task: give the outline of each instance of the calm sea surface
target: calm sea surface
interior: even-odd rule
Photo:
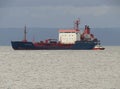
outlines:
[[[120,46],[105,46],[106,50],[102,51],[88,50],[14,50],[9,46],[0,46],[0,89],[120,89]]]

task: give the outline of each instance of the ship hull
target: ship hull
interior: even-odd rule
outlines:
[[[32,42],[28,42],[16,41],[11,41],[12,48],[15,50],[92,50],[95,46],[97,43],[93,41],[87,41],[89,42],[83,41],[78,41],[74,43],[76,44],[70,44],[66,45],[62,44],[55,43],[57,44],[48,44],[40,45],[36,45]]]

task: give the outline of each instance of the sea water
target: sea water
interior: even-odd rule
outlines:
[[[9,46],[0,46],[0,89],[120,89],[120,46],[108,46],[104,47],[107,49],[103,50],[14,50]]]

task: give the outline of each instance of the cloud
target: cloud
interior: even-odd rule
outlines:
[[[120,4],[120,0],[109,0],[108,5],[119,6]],[[106,1],[107,1],[108,0],[106,0]]]
[[[25,24],[29,24],[32,28],[32,26],[37,27],[45,27],[46,24],[49,27],[69,27],[72,25],[72,21],[77,18],[79,17],[83,19],[83,24],[87,24],[88,23],[93,25],[95,23],[96,23],[95,26],[97,26],[99,27],[103,25],[104,27],[107,22],[109,24],[111,22],[112,26],[115,24],[119,26],[120,26],[118,23],[120,23],[119,17],[120,15],[120,9],[119,11],[120,6],[116,5],[110,0],[112,2],[107,2],[108,0],[69,0],[0,0],[0,4],[2,8],[0,8],[0,27],[13,27],[11,26],[21,27]],[[111,20],[115,23],[112,23],[110,19],[113,19]],[[103,22],[104,19],[106,22]],[[100,21],[101,23],[98,22]],[[106,18],[107,20],[105,20]]]
[[[60,27],[71,27],[68,25],[72,25],[72,21],[77,18],[79,17],[83,19],[87,22],[90,23],[87,19],[92,20],[96,22],[98,18],[99,19],[102,18],[106,18],[107,14],[109,17],[109,18],[113,18],[110,16],[114,16],[118,12],[114,11],[119,7],[114,7],[102,6],[86,7],[82,7],[66,6],[39,6],[35,7],[21,7],[13,8],[15,7],[7,8],[1,8],[0,10],[0,14],[1,12],[3,17],[2,19],[2,23],[0,20],[1,26],[3,26],[7,25],[8,27],[11,26],[22,26],[26,23],[30,25],[31,26],[38,27],[40,26],[45,27],[46,23],[48,27],[55,27],[53,26]],[[95,20],[96,18],[96,21]]]
[[[102,5],[110,6],[108,5],[115,6],[120,5],[120,0],[0,0],[0,7],[29,7],[44,6],[71,6],[78,7],[93,6],[104,6]]]
[[[12,2],[13,1],[7,0],[0,0],[0,8],[3,7],[8,7]]]
[[[34,18],[39,18],[37,17],[41,18],[40,17],[42,18],[43,16],[45,17],[46,15],[46,17],[50,15],[53,16],[58,16],[62,15],[60,16],[65,15],[63,16],[70,15],[74,16],[81,15],[79,16],[83,15],[87,16],[85,15],[96,16],[102,16],[106,14],[110,11],[110,7],[106,6],[102,6],[86,7],[82,7],[66,6],[41,6],[37,7],[21,7],[13,8],[15,7],[8,8],[4,8],[0,9],[0,13],[1,11],[3,14],[7,14],[5,15],[10,17],[11,16],[17,17],[15,16],[24,16],[28,15]]]
[[[2,1],[2,7],[29,7],[27,6],[31,7],[31,6],[33,7],[36,6],[34,7],[39,6],[75,6],[79,7],[80,6],[97,6],[104,5],[106,0],[4,0],[0,1],[1,3]],[[7,3],[7,5],[4,4]]]

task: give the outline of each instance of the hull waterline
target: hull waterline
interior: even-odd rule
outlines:
[[[63,44],[47,44],[40,46],[42,45],[37,45],[37,47],[34,43],[30,42],[26,42],[16,41],[11,41],[12,48],[15,50],[89,50],[93,49],[96,44],[95,42],[89,42],[87,43],[83,41],[79,41],[74,44],[65,45]]]

